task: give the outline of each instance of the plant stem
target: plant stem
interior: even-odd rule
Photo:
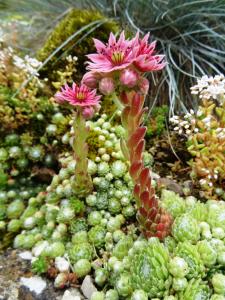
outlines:
[[[126,131],[126,135],[123,141],[121,139],[121,147],[124,155],[130,162],[130,167],[129,171],[134,183],[134,194],[138,210],[137,217],[143,233],[146,237],[150,237],[154,236],[162,239],[170,233],[170,231],[172,220],[171,216],[161,208],[155,194],[155,191],[151,184],[151,177],[149,168],[144,167],[143,154],[145,147],[145,141],[144,139],[146,131],[146,127],[142,126],[143,115],[145,111],[144,107],[144,96],[138,93],[133,92],[129,93],[125,93],[121,94],[120,99],[124,106],[121,117],[122,124]]]
[[[89,130],[87,126],[86,128],[86,122],[83,116],[81,110],[76,113],[75,119],[73,124],[74,134],[73,146],[74,154],[76,162],[75,171],[75,178],[73,184],[73,189],[75,193],[79,196],[83,197],[87,195],[91,192],[93,188],[91,176],[88,173],[88,158],[87,160],[88,152],[88,146],[86,142],[86,140],[88,136]]]

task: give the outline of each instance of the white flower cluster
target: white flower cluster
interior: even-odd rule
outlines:
[[[77,62],[78,58],[75,56],[71,57],[73,56],[70,55],[66,57],[66,60],[69,62]]]
[[[31,58],[31,57],[27,55],[23,58],[20,57],[16,55],[14,55],[13,58],[14,65],[18,68],[22,70],[23,70],[30,75],[39,76],[37,70],[42,64],[41,62],[34,58]]]
[[[209,185],[207,186],[211,187],[213,186],[213,182],[211,181],[214,181],[218,179],[218,175],[219,173],[217,169],[213,170],[212,170],[211,174],[210,171],[208,169],[204,168],[202,168],[202,171],[208,174],[207,175],[206,177],[199,180],[200,185],[204,186],[205,185]]]
[[[8,61],[11,61],[15,67],[24,71],[28,76],[33,75],[36,77],[40,76],[39,75],[37,71],[37,70],[42,64],[41,62],[34,58],[31,58],[31,57],[27,55],[23,58],[20,57],[15,54],[13,49],[11,47],[7,47],[7,48],[0,49],[0,68],[2,69],[6,69]]]
[[[191,87],[191,93],[194,94],[199,95],[199,98],[209,100],[209,99],[213,100],[217,100],[222,104],[225,100],[225,76],[221,74],[222,75],[210,76],[210,77],[206,75],[201,78],[197,80],[197,85]]]
[[[13,56],[13,49],[11,47],[7,47],[7,48],[0,49],[0,67],[1,69],[5,69],[5,65],[7,60],[12,58]]]
[[[225,128],[218,127],[216,130],[217,137],[221,140],[225,139]]]
[[[183,120],[181,117],[177,116],[176,115],[171,118],[170,117],[170,122],[175,126],[174,129],[179,135],[182,135],[189,136],[195,132],[195,133],[199,131],[197,130],[199,129],[195,128],[196,123],[195,112],[191,109],[189,113],[186,114],[183,118]]]

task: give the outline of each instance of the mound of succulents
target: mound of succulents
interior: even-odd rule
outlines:
[[[225,292],[225,278],[224,274],[225,262],[225,203],[221,201],[210,200],[204,204],[191,195],[183,198],[171,191],[167,190],[161,190],[161,204],[174,218],[171,235],[162,242],[157,238],[146,239],[141,235],[135,216],[137,208],[132,193],[133,184],[128,171],[128,163],[124,160],[120,147],[120,138],[125,132],[119,124],[114,126],[109,122],[107,115],[103,114],[94,121],[87,121],[90,128],[90,145],[95,144],[95,158],[89,159],[88,164],[88,171],[92,178],[94,186],[94,192],[81,201],[73,193],[72,185],[76,162],[73,158],[72,153],[67,152],[61,160],[62,167],[58,174],[54,176],[51,184],[47,187],[46,192],[30,198],[24,214],[12,217],[7,229],[8,231],[19,222],[22,230],[16,237],[14,241],[14,248],[31,249],[33,257],[32,270],[40,274],[54,271],[55,285],[58,289],[66,286],[72,281],[81,282],[86,275],[91,274],[99,291],[92,295],[92,299],[224,299]],[[146,152],[145,157],[146,166],[152,160]],[[8,209],[13,210],[13,206],[18,205],[16,200],[11,203]],[[76,274],[75,279],[70,274]]]
[[[165,65],[164,57],[155,53],[155,43],[148,43],[148,33],[142,40],[138,34],[132,39],[126,40],[123,31],[118,39],[111,33],[107,45],[95,39],[96,54],[88,54],[87,71],[79,85],[68,79],[69,85],[64,83],[67,78],[63,76],[52,85],[58,88],[60,83],[65,84],[55,95],[55,103],[51,98],[52,115],[42,128],[40,139],[35,136],[39,131],[31,130],[22,134],[8,133],[4,136],[0,151],[1,170],[0,175],[0,228],[4,243],[12,234],[14,239],[13,246],[17,249],[26,249],[32,252],[32,272],[39,274],[46,274],[54,279],[55,288],[63,288],[73,284],[80,284],[86,275],[91,275],[97,288],[90,300],[115,300],[120,299],[143,300],[151,299],[178,300],[225,300],[225,204],[223,191],[214,196],[214,189],[208,189],[203,203],[192,195],[182,197],[172,191],[163,188],[159,189],[151,171],[152,157],[145,149],[145,133],[149,136],[157,132],[152,123],[152,131],[143,126],[146,111],[144,103],[149,87],[149,83],[145,76],[146,72],[161,70]],[[212,177],[216,184],[222,188],[224,152],[224,98],[220,97],[221,106],[205,101],[205,106],[201,108],[203,117],[195,123],[201,129],[200,133],[193,128],[193,134],[189,141],[189,150],[196,158],[191,164],[197,175],[207,176],[211,180],[209,172],[198,174],[198,169],[204,162],[212,170],[215,165],[217,177]],[[57,153],[57,167],[53,170],[51,183],[47,187],[43,184],[37,185],[25,171],[36,164],[50,166],[52,162],[51,153]],[[101,102],[107,101],[107,97],[114,102],[116,109],[112,115],[100,109]],[[176,116],[172,121],[177,124],[179,133],[183,127],[187,132],[193,123],[180,123]],[[205,137],[208,133],[217,146],[216,153],[212,143],[210,150]],[[165,122],[163,108],[158,120],[160,133]],[[204,133],[207,114],[211,114],[212,126]],[[203,155],[214,152],[215,156],[209,159]],[[37,110],[40,120],[44,120],[44,115]],[[17,178],[24,173],[28,178]],[[32,138],[37,142],[32,145]]]

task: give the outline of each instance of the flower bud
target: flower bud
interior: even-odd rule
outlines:
[[[82,80],[82,84],[84,84],[90,88],[92,88],[92,89],[97,87],[97,81],[98,79],[95,73],[93,72],[88,72],[83,76]]]
[[[137,84],[138,76],[137,72],[133,71],[135,70],[130,69],[126,69],[122,71],[120,76],[120,80],[122,84],[130,88],[134,87]]]
[[[147,78],[141,78],[141,80],[139,82],[139,87],[142,94],[146,95],[148,93],[149,87],[149,82]]]
[[[93,116],[95,112],[93,108],[94,107],[85,107],[82,112],[83,117],[86,119],[91,119]]]
[[[99,89],[102,94],[107,95],[112,94],[114,91],[114,82],[112,78],[108,77],[104,78],[102,78],[99,83]]]

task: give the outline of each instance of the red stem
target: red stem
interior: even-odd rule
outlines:
[[[149,168],[144,167],[143,158],[143,154],[145,147],[145,141],[144,139],[146,131],[146,127],[142,126],[143,115],[146,109],[144,107],[144,96],[138,93],[133,92],[129,93],[125,92],[121,94],[120,99],[124,106],[121,118],[123,126],[126,130],[126,136],[125,141],[121,143],[124,154],[130,161],[130,167],[129,171],[134,183],[134,194],[138,209],[137,218],[140,224],[142,232],[146,237],[150,237],[154,236],[162,239],[170,234],[172,221],[171,216],[161,208],[155,194],[155,191],[151,184],[151,177]]]

